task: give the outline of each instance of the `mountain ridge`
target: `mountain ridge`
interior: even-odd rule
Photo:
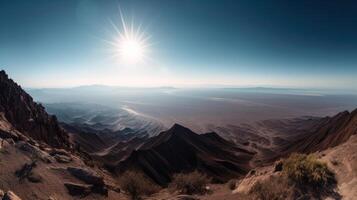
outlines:
[[[282,149],[284,150],[282,151],[293,152],[311,153],[313,152],[325,150],[325,149],[337,146],[345,142],[353,135],[357,134],[357,109],[350,112],[344,111],[339,113],[331,117],[327,117],[321,118],[314,128],[310,131],[305,134],[301,135],[298,139],[293,141]]]
[[[59,125],[56,117],[48,114],[43,106],[33,101],[32,97],[23,90],[20,85],[19,85],[11,79],[8,76],[4,70],[0,70],[0,112],[4,113],[4,116],[8,122],[12,124],[12,126],[22,133],[36,140],[44,142],[51,146],[58,147],[69,147],[70,145],[68,135]]]
[[[187,171],[199,170],[209,175],[217,182],[223,182],[227,181],[232,177],[240,177],[247,173],[250,167],[249,162],[255,153],[236,147],[236,145],[223,139],[219,140],[215,140],[216,135],[211,134],[196,134],[189,129],[175,123],[170,129],[161,133],[157,136],[150,138],[138,149],[133,151],[129,157],[117,165],[116,170],[118,173],[130,169],[134,169],[142,171],[157,183],[161,185],[166,185],[170,182],[172,174]]]

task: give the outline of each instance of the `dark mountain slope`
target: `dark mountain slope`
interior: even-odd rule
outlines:
[[[223,139],[214,133],[199,135],[182,126],[175,124],[172,128],[167,131],[161,133],[157,136],[150,138],[137,150],[132,152],[130,156],[118,165],[116,169],[119,172],[129,169],[136,169],[142,171],[160,185],[164,185],[168,184],[171,178],[172,174],[184,171],[191,171],[196,169],[205,173],[212,177],[217,181],[222,182],[226,181],[233,177],[239,177],[247,173],[250,167],[249,162],[255,153],[253,153],[237,147],[236,145]]]
[[[27,136],[32,138],[36,140],[44,142],[51,146],[58,147],[65,147],[69,146],[69,142],[67,133],[61,129],[59,125],[55,116],[48,115],[45,110],[43,106],[34,102],[31,96],[26,93],[22,88],[11,79],[10,80],[3,69],[0,73],[0,113],[2,113],[8,122],[16,129]]]
[[[309,153],[317,151],[321,151],[331,147],[334,147],[347,141],[352,135],[357,134],[357,109],[352,112],[345,111],[338,114],[332,117],[327,117],[320,119],[312,129],[306,133],[299,136],[297,140],[291,142],[283,151],[292,152],[300,152]]]

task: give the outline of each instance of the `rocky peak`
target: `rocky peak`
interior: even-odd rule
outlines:
[[[69,146],[69,142],[67,133],[59,126],[56,117],[48,114],[43,106],[33,101],[32,97],[28,94],[16,83],[11,79],[10,80],[8,76],[4,70],[0,70],[0,113],[3,113],[8,122],[10,122],[14,128],[21,132],[25,135],[39,141],[44,142],[51,146],[58,147],[65,147]]]

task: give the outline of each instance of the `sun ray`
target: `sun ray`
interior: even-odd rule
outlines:
[[[151,36],[147,34],[142,27],[142,22],[136,27],[133,18],[128,23],[125,18],[121,10],[120,6],[118,7],[121,25],[120,28],[111,20],[109,21],[115,32],[115,38],[111,41],[104,41],[111,45],[114,49],[115,57],[119,58],[123,62],[127,64],[136,64],[148,60],[148,48],[152,45],[149,42]]]

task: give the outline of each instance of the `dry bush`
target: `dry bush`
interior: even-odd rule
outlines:
[[[250,189],[249,194],[250,195],[252,199],[267,200],[280,200],[293,199],[290,197],[294,194],[294,190],[293,186],[289,185],[288,180],[283,176],[271,176],[270,178],[262,182],[258,182],[254,184],[252,188]]]
[[[335,182],[334,174],[329,170],[326,164],[319,161],[317,159],[314,155],[310,154],[311,155],[299,154],[293,154],[283,162],[283,171],[290,179],[296,183],[303,185],[307,185],[315,187],[322,187],[330,184]]]
[[[150,195],[159,191],[159,186],[153,183],[148,179],[141,173],[133,171],[127,171],[121,176],[120,181],[121,187],[124,191],[130,195],[131,199],[135,200],[139,200],[144,195]]]
[[[314,155],[296,154],[292,154],[289,158],[283,160],[282,173],[273,175],[264,181],[258,182],[254,184],[249,193],[253,199],[266,200],[301,199],[323,199],[327,197],[331,197],[334,199],[340,199],[341,197],[334,189],[336,186],[336,181],[332,172],[328,168],[326,164],[319,161],[317,159]]]
[[[210,181],[210,179],[205,175],[197,171],[193,171],[195,172],[187,173],[180,173],[173,176],[173,179],[169,187],[172,189],[184,194],[203,194],[207,192],[206,187]]]
[[[237,184],[236,181],[237,180],[235,180],[231,179],[233,180],[228,181],[227,185],[230,190],[234,190],[235,189]]]

